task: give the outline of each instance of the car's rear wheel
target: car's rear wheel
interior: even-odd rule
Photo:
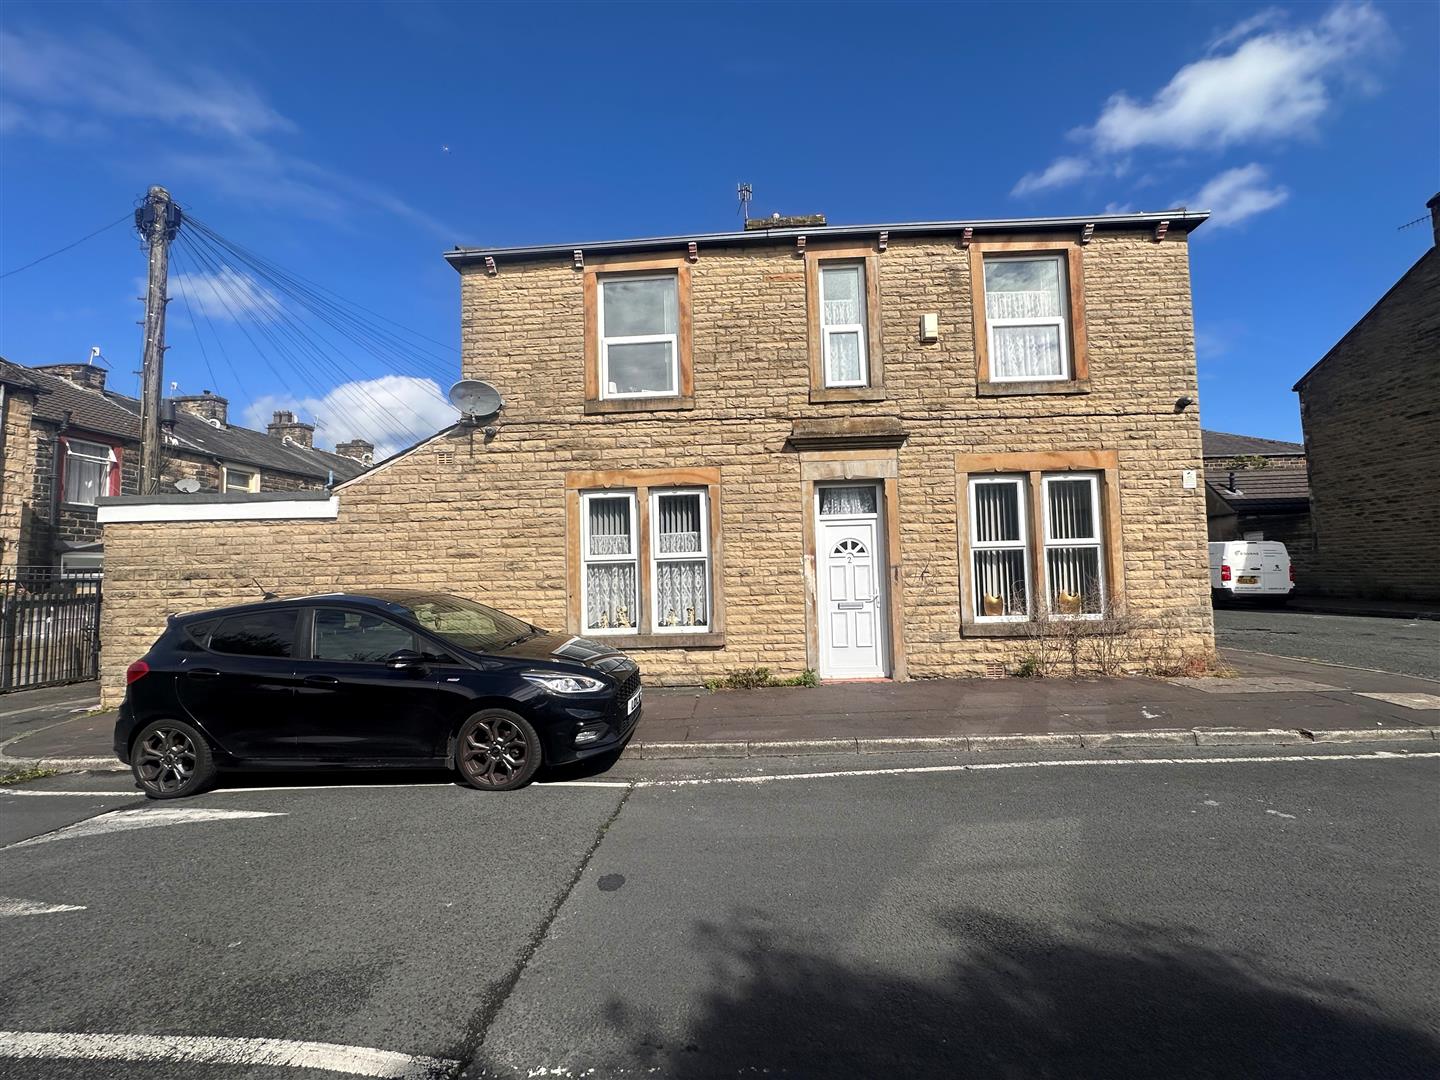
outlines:
[[[455,765],[466,783],[482,790],[512,790],[528,784],[542,765],[542,752],[539,737],[529,722],[515,713],[499,709],[489,709],[471,716],[462,726],[456,738]]]
[[[204,736],[187,723],[174,720],[158,720],[145,726],[134,741],[131,753],[132,771],[138,784],[149,798],[160,799],[179,798],[198,793],[212,782],[216,771],[211,750]]]

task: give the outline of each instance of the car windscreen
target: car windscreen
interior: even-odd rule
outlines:
[[[531,625],[489,607],[459,597],[438,595],[408,598],[399,603],[417,623],[445,641],[463,649],[482,652],[502,647],[533,635],[536,631]]]

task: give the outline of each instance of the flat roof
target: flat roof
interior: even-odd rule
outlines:
[[[1176,231],[1188,233],[1209,218],[1210,211],[1179,208],[1164,211],[1084,216],[887,223],[856,225],[816,225],[799,227],[757,228],[741,231],[509,247],[457,247],[445,253],[445,259],[457,268],[489,257],[509,260],[569,256],[577,249],[593,252],[632,252],[681,247],[693,241],[701,248],[779,242],[802,236],[817,238],[871,236],[887,231],[891,236],[957,234],[968,228],[977,233],[1076,230],[1092,224],[1097,231],[1152,229],[1164,220]]]

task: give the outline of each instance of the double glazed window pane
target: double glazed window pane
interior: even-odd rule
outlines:
[[[1083,477],[1072,479],[1050,478],[1045,483],[1047,525],[1046,563],[1051,609],[1059,615],[1092,615],[1102,613],[1103,589],[1094,478]]]
[[[99,496],[107,493],[108,485],[109,463],[71,455],[66,460],[65,502],[86,505],[95,505]]]
[[[668,341],[632,343],[612,343],[608,345],[608,393],[612,395],[626,395],[674,392],[673,363],[675,343]]]
[[[984,617],[1025,616],[1029,611],[1025,567],[1026,553],[1023,548],[978,550],[974,552],[975,593],[976,615]]]
[[[657,561],[655,565],[656,612],[655,621],[659,630],[676,627],[702,627],[708,625],[708,565],[705,559]]]
[[[675,554],[698,553],[702,551],[700,496],[697,492],[671,495],[661,495],[656,498],[657,518],[657,552],[662,555]]]
[[[1047,570],[1052,610],[1061,615],[1101,614],[1103,605],[1102,597],[1099,548],[1095,546],[1078,547],[1052,546],[1046,550]]]
[[[827,486],[819,489],[819,512],[821,516],[872,515],[877,513],[877,489],[871,485],[847,487]]]
[[[608,338],[667,335],[678,333],[677,280],[671,276],[664,277],[608,279],[601,282],[604,293],[604,320],[603,335]]]
[[[1020,505],[1020,485],[1016,483],[976,483],[974,491],[974,539],[976,543],[1023,542]]]
[[[588,501],[589,527],[589,556],[625,556],[634,554],[632,542],[631,499],[623,498],[593,498]]]
[[[859,263],[820,268],[821,314],[826,384],[830,386],[862,385],[866,380],[864,339],[866,331],[865,287],[863,266]]]
[[[1049,256],[1038,258],[988,258],[984,265],[984,291],[986,319],[990,329],[990,362],[992,379],[999,381],[1019,379],[1062,379],[1067,377],[1064,340],[1066,311],[1064,278],[1060,257]]]

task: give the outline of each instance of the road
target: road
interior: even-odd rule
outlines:
[[[1356,666],[1394,673],[1440,679],[1440,621],[1365,617],[1294,612],[1278,609],[1222,608],[1215,609],[1217,643],[1222,647]]]
[[[38,836],[0,856],[0,1026],[0,1066],[0,1075],[88,1080],[327,1076],[1002,1077],[1415,1077],[1440,1074],[1440,1006],[1433,991],[1440,955],[1433,915],[1440,892],[1440,750],[1357,747],[1018,753],[685,762],[623,761],[609,773],[497,796],[390,774],[373,783],[262,779],[175,804],[146,804],[116,776],[52,777],[19,790],[89,794],[0,794],[6,841]],[[14,901],[78,909],[20,912]]]

